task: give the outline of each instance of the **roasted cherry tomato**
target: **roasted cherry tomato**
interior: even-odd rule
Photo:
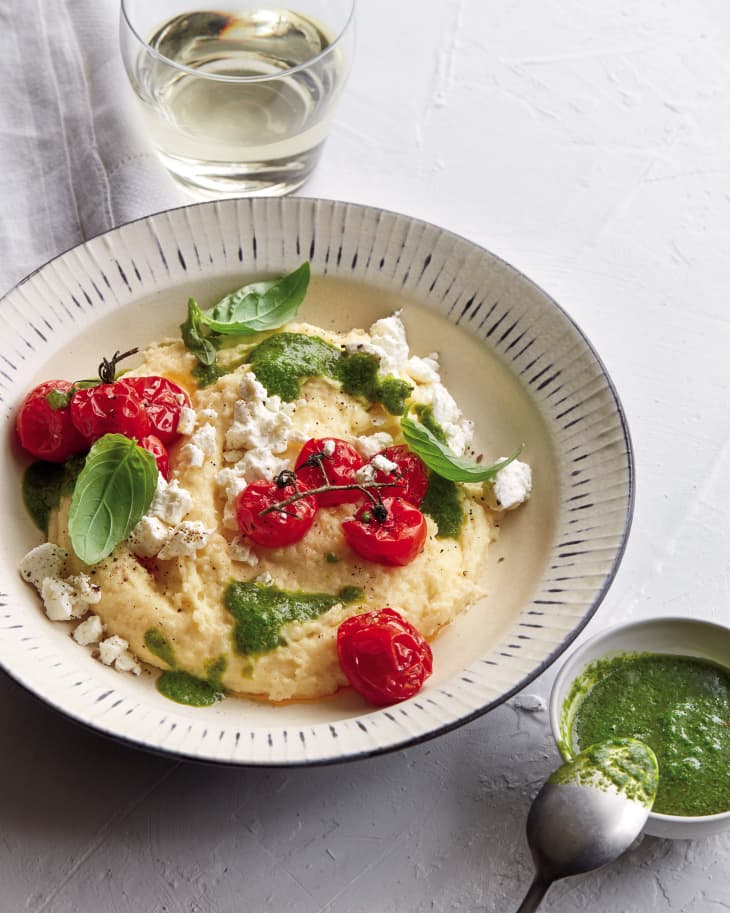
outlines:
[[[142,402],[149,418],[151,430],[163,444],[168,445],[178,437],[177,430],[181,409],[191,405],[189,396],[179,385],[161,376],[146,376],[144,377],[123,377],[116,381],[117,385],[133,390]]]
[[[317,502],[313,496],[304,496],[289,504],[277,507],[282,502],[293,495],[304,490],[304,486],[289,484],[281,486],[275,481],[260,480],[249,484],[236,498],[236,511],[237,521],[241,532],[257,544],[265,547],[274,548],[290,545],[300,540],[312,526],[317,510]]]
[[[351,444],[338,438],[311,439],[305,443],[296,461],[295,470],[297,476],[307,488],[313,489],[321,486],[327,482],[332,485],[351,485],[356,483],[355,472],[366,463]],[[320,507],[327,507],[362,500],[363,494],[358,488],[349,490],[322,492],[316,496]],[[326,473],[326,481],[321,469]]]
[[[338,627],[337,648],[341,667],[350,684],[370,703],[382,706],[408,699],[417,693],[431,673],[433,661],[431,648],[420,633],[402,616],[390,607],[350,617]]]
[[[50,462],[63,462],[73,455],[87,449],[88,443],[73,424],[68,403],[69,395],[72,389],[72,383],[64,380],[51,380],[38,386],[28,394],[21,407],[16,420],[16,430],[20,443],[24,450],[39,459]]]
[[[167,480],[169,479],[169,457],[167,449],[159,438],[153,434],[149,434],[137,441],[140,446],[152,453],[156,460],[158,469],[161,475]]]
[[[71,400],[70,411],[73,424],[90,444],[107,433],[117,433],[140,440],[150,432],[150,421],[142,401],[134,391],[117,383],[102,383],[96,386],[78,390]]]
[[[427,535],[427,524],[424,516],[417,508],[400,498],[384,498],[381,504],[363,504],[357,511],[354,517],[343,521],[342,528],[347,543],[358,555],[370,561],[385,565],[396,566],[406,565],[415,559],[422,549]]]
[[[393,481],[393,485],[379,490],[382,497],[399,497],[415,506],[419,506],[425,496],[429,483],[428,470],[424,462],[404,444],[383,449],[380,455],[397,465],[396,469],[390,472],[376,471],[375,481],[381,483]]]

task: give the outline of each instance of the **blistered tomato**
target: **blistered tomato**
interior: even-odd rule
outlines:
[[[181,409],[190,406],[190,397],[180,386],[164,377],[154,375],[141,377],[122,377],[115,383],[134,391],[141,401],[149,419],[151,431],[167,446],[178,437],[177,430]]]
[[[281,504],[303,490],[303,486],[280,485],[275,481],[260,480],[250,484],[236,497],[236,516],[241,533],[257,544],[265,547],[274,548],[290,545],[300,540],[312,526],[317,510],[317,502],[313,496],[304,496],[287,504]]]
[[[153,434],[148,434],[137,442],[140,446],[152,453],[156,460],[158,469],[161,475],[167,480],[169,479],[169,457],[167,449],[159,438]]]
[[[377,470],[374,480],[379,483],[388,483],[392,481],[393,485],[379,490],[383,497],[399,497],[417,507],[422,503],[429,485],[428,470],[424,462],[405,445],[397,445],[381,451],[380,455],[389,461],[396,464],[396,468],[388,472]]]
[[[382,706],[405,700],[415,695],[432,672],[433,659],[430,647],[423,637],[402,615],[389,607],[351,617],[338,626],[337,649],[341,667],[350,684],[370,703]]]
[[[52,380],[39,385],[26,397],[21,407],[16,420],[16,432],[22,448],[38,459],[50,462],[63,462],[73,455],[87,449],[88,443],[72,422],[69,406],[69,400],[73,385],[65,380]]]
[[[414,560],[423,548],[427,535],[427,524],[424,516],[416,507],[400,498],[384,498],[380,504],[363,504],[352,518],[343,521],[342,528],[347,543],[358,555],[370,561],[391,566],[403,566]]]
[[[296,461],[295,470],[297,476],[307,488],[312,489],[326,484],[335,485],[356,485],[355,472],[363,466],[365,461],[351,444],[338,438],[323,438],[311,439],[305,443]],[[359,501],[363,496],[362,492],[356,488],[346,490],[322,492],[316,496],[320,507],[334,506],[339,504]]]
[[[130,438],[140,440],[150,432],[150,421],[143,403],[133,390],[118,383],[102,383],[96,386],[78,390],[71,399],[70,410],[71,418],[75,427],[88,442],[92,443],[107,433],[118,433]]]

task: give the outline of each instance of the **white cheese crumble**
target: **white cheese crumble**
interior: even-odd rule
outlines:
[[[322,444],[322,452],[325,457],[331,457],[334,453],[336,448],[335,441],[331,439],[325,439]]]
[[[103,633],[103,624],[99,616],[92,614],[84,621],[77,625],[73,633],[73,637],[75,641],[83,646],[96,644],[101,640]]]
[[[192,468],[199,468],[203,467],[205,455],[201,448],[191,442],[187,442],[181,449],[181,458],[186,464]]]
[[[376,473],[376,469],[372,463],[367,463],[354,472],[354,477],[356,482],[362,484],[371,482],[375,480]]]
[[[243,376],[239,390],[240,398],[234,403],[234,420],[226,433],[225,442],[225,450],[230,451],[262,450],[277,454],[286,450],[292,435],[292,416],[295,406],[291,403],[284,402],[277,396],[269,397],[264,387],[255,377],[252,372],[246,372]]]
[[[197,417],[195,410],[187,406],[183,406],[180,411],[176,430],[179,435],[191,435],[196,425]]]
[[[23,579],[33,584],[38,590],[46,577],[59,577],[65,562],[68,557],[68,553],[60,547],[50,542],[46,542],[33,548],[20,562],[19,571]]]
[[[200,521],[184,521],[173,529],[169,538],[158,553],[158,557],[162,560],[181,557],[191,557],[206,545],[211,534]]]
[[[129,537],[128,541],[131,551],[139,557],[150,558],[156,555],[169,539],[171,534],[171,529],[157,517],[146,515],[134,527]]]
[[[356,438],[354,444],[360,455],[367,459],[369,459],[379,452],[385,449],[393,444],[393,436],[387,432],[376,432],[372,434],[360,436]]]
[[[170,525],[175,525],[181,522],[193,506],[193,499],[189,491],[181,486],[178,481],[174,480],[168,484],[160,474],[158,481],[158,486],[147,516],[157,518]]]
[[[375,470],[386,473],[390,473],[396,470],[399,467],[397,463],[389,459],[382,454],[379,453],[374,455],[370,461]]]
[[[493,483],[494,494],[500,508],[506,510],[511,510],[528,500],[532,490],[532,474],[530,464],[514,460],[498,472]],[[507,458],[499,457],[500,461]]]
[[[207,456],[214,456],[217,448],[217,436],[215,427],[211,423],[207,423],[195,431],[190,440],[190,445],[197,447]]]
[[[68,583],[59,577],[44,577],[40,587],[40,593],[48,619],[55,621],[67,621],[74,615],[74,588]]]
[[[131,672],[136,675],[141,674],[141,666],[134,657],[128,650],[129,645],[127,641],[117,635],[113,635],[99,643],[99,657],[104,665],[113,665],[116,670],[122,672]]]
[[[438,383],[419,388],[419,401],[432,406],[434,420],[442,427],[450,448],[456,455],[462,456],[472,439],[474,427],[472,422],[464,417],[454,399],[442,384]]]

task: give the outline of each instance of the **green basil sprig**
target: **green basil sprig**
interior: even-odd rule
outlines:
[[[186,346],[203,365],[209,366],[215,364],[216,354],[215,335],[248,336],[278,328],[293,319],[306,293],[310,278],[310,265],[306,261],[293,272],[277,279],[248,284],[226,296],[209,310],[202,310],[192,297],[188,302],[188,318],[181,326],[183,340]]]
[[[524,447],[518,447],[511,456],[487,467],[453,453],[445,444],[441,443],[429,429],[405,416],[401,420],[401,427],[406,442],[411,450],[422,459],[428,468],[441,477],[456,482],[483,482],[493,480],[499,471],[503,469],[519,456]]]
[[[131,439],[119,434],[107,434],[95,442],[77,479],[72,498],[69,515],[69,532],[74,553],[86,564],[93,565],[109,555],[117,545],[128,537],[133,528],[147,511],[155,493],[158,476],[158,469],[154,456]]]

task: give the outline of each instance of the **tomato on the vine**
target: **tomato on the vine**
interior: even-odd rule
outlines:
[[[63,462],[73,455],[86,449],[89,443],[73,424],[69,408],[69,399],[74,386],[67,380],[52,380],[41,384],[32,390],[26,397],[16,418],[16,432],[22,448],[38,459],[50,462]]]
[[[404,445],[397,445],[384,449],[379,455],[396,464],[397,468],[389,472],[381,470],[376,471],[375,481],[379,483],[394,483],[380,490],[382,497],[400,497],[417,507],[421,504],[428,488],[429,482],[428,470],[423,460]]]
[[[383,706],[408,699],[418,692],[432,671],[433,660],[430,646],[419,632],[401,615],[389,607],[349,617],[338,627],[337,648],[341,667],[350,684],[370,703]]]
[[[151,430],[163,444],[168,445],[178,437],[177,429],[182,407],[190,407],[191,403],[188,395],[182,387],[162,376],[153,375],[140,377],[123,377],[116,381],[117,385],[130,389],[138,396],[146,410],[150,422]]]
[[[158,470],[165,480],[169,480],[169,457],[167,449],[157,435],[149,434],[138,441],[139,446],[149,451],[154,456],[157,463]]]
[[[414,506],[401,498],[386,498],[376,504],[367,503],[362,505],[353,517],[343,521],[342,527],[345,539],[350,547],[360,556],[370,561],[391,566],[403,566],[414,560],[423,548],[427,535],[427,525],[424,515]]]
[[[144,406],[138,395],[131,389],[115,383],[102,383],[98,385],[77,390],[71,399],[70,408],[71,418],[75,427],[88,442],[92,443],[104,435],[110,433],[118,433],[130,438],[142,439],[150,432],[150,421]]]
[[[296,475],[307,488],[313,489],[325,484],[336,485],[356,485],[355,473],[366,463],[351,443],[337,438],[323,438],[311,439],[305,443],[296,461],[295,468]],[[354,488],[349,490],[331,491],[319,493],[316,497],[320,507],[328,507],[361,500],[363,495],[361,490]]]
[[[281,504],[287,499],[305,490],[306,486],[290,484],[279,485],[277,481],[260,480],[249,484],[236,498],[236,517],[241,532],[257,544],[266,547],[275,548],[293,544],[303,538],[312,526],[317,510],[317,503],[315,497],[305,495],[287,504]]]

